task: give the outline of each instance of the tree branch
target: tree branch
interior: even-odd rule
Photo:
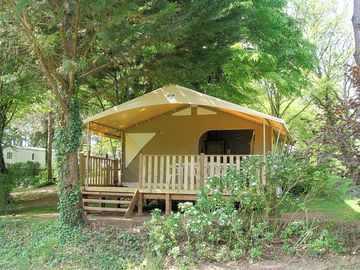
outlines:
[[[80,81],[84,81],[85,80],[90,76],[100,72],[112,66],[114,63],[113,61],[109,61],[108,63],[98,66],[89,70],[84,73],[79,77]]]
[[[92,98],[97,97],[104,93],[105,92],[114,87],[115,84],[111,84],[100,91],[97,91],[90,95],[86,97],[82,100],[81,99],[80,104],[83,104],[87,102],[92,99]]]

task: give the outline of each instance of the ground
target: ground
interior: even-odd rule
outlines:
[[[115,215],[90,215],[86,229],[65,232],[58,228],[56,221],[57,213],[56,209],[57,199],[54,185],[35,189],[23,190],[12,194],[16,205],[10,211],[10,215],[0,216],[0,269],[36,269],[40,268],[51,269],[106,269],[110,267],[114,269],[147,269],[146,264],[138,262],[142,249],[139,244],[143,242],[145,232],[143,222],[150,218],[148,214],[141,217],[135,216],[127,220]],[[199,269],[209,270],[232,269],[347,269],[360,269],[360,240],[358,245],[346,256],[335,255],[322,258],[310,257],[306,255],[299,257],[279,258],[275,260],[264,260],[251,264],[247,262],[232,262],[224,264],[212,263],[199,265]],[[318,219],[326,221],[331,220],[338,226],[346,229],[348,238],[359,239],[360,223],[360,207],[357,200],[349,200],[336,198],[324,198],[326,199],[309,202],[310,213],[298,212],[295,217],[300,219],[305,217]],[[285,212],[283,219],[288,219],[291,214]],[[117,238],[111,239],[114,234]]]

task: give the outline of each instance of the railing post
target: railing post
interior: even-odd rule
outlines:
[[[104,185],[109,185],[110,183],[110,164],[111,160],[107,158],[105,160],[105,165],[106,171],[105,176],[104,183],[100,183]]]
[[[86,165],[86,159],[84,153],[80,153],[79,157],[80,167],[79,165],[80,169],[80,175],[81,185],[84,186],[85,184]]]
[[[143,188],[143,179],[144,181],[143,176],[143,154],[141,153],[139,153],[139,185],[138,183],[139,189]]]
[[[90,176],[90,163],[91,147],[91,143],[90,126],[90,122],[88,122],[87,127],[87,148],[86,165],[86,169],[85,186],[87,189],[88,185],[88,184]]]
[[[205,170],[204,166],[205,162],[205,157],[204,153],[201,153],[200,158],[200,188],[202,188],[204,186],[205,182],[205,173],[204,169]]]
[[[119,166],[119,161],[116,157],[113,161],[114,163],[113,169],[114,167],[113,178],[113,183],[115,186],[119,185],[119,176],[118,172]]]

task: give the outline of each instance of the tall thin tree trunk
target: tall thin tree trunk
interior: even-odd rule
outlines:
[[[4,135],[5,127],[7,120],[6,113],[8,112],[4,110],[0,110],[3,114],[0,115],[0,174],[3,174],[7,173],[7,169],[5,163],[4,153],[3,144]]]
[[[0,142],[0,174],[4,174],[8,172],[7,171],[5,161],[3,150],[4,150],[2,144],[2,142]]]
[[[49,112],[48,115],[48,129],[47,148],[47,168],[48,180],[52,180],[53,177],[52,172],[52,112]]]
[[[360,65],[360,0],[354,0],[354,7],[352,20],[354,35],[355,47],[355,51],[354,55],[355,61],[357,65]]]

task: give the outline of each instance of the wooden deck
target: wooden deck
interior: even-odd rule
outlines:
[[[140,154],[139,159],[139,181],[128,186],[119,179],[119,168],[117,160],[94,157],[87,158],[84,154],[80,159],[81,177],[83,184],[82,192],[83,196],[84,211],[104,211],[124,213],[124,217],[129,217],[137,204],[138,213],[142,214],[144,200],[164,200],[166,213],[171,211],[172,201],[196,201],[198,192],[204,185],[209,177],[226,175],[231,170],[239,170],[241,166],[241,161],[249,156],[242,155],[144,155]]]

